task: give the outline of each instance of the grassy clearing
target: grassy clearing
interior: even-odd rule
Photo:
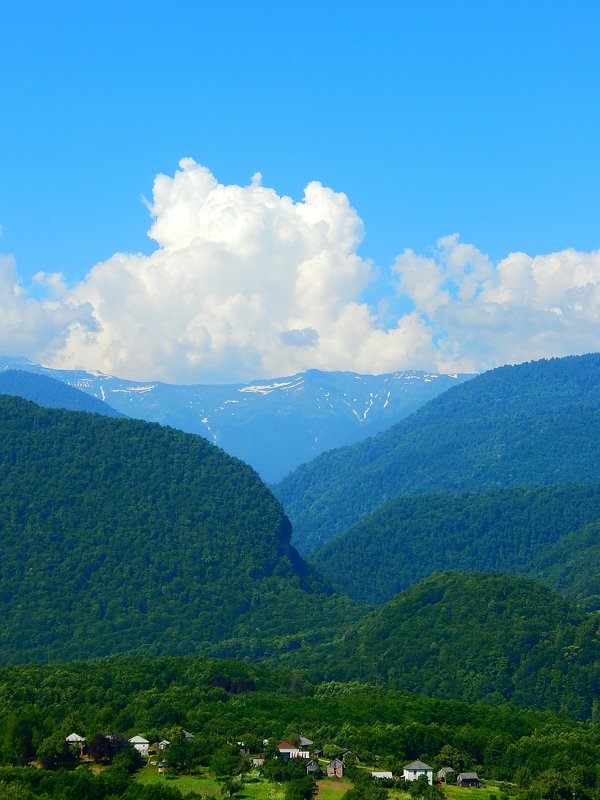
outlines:
[[[221,798],[221,784],[211,775],[207,773],[194,776],[185,775],[170,779],[165,778],[163,774],[158,774],[156,767],[147,766],[135,776],[139,782],[147,785],[152,784],[163,783],[178,789],[183,794],[190,792],[196,792],[206,797]],[[244,785],[243,792],[235,797],[241,800],[284,800],[284,790],[281,785],[267,782],[252,776]]]
[[[318,789],[317,800],[340,800],[344,793],[352,787],[352,784],[344,780],[324,779],[317,782]]]
[[[485,788],[479,789],[454,786],[443,786],[447,800],[490,800],[491,797],[500,798],[501,792],[497,785],[489,785]],[[402,790],[390,789],[389,794],[389,800],[409,800],[410,795]],[[515,800],[515,795],[509,795],[510,800]]]
[[[487,785],[486,788],[479,789],[458,787],[459,786],[450,786],[444,787],[447,797],[451,800],[467,800],[467,798],[483,800],[488,800],[493,796],[499,797],[502,793],[497,785]],[[513,800],[515,795],[508,795]]]

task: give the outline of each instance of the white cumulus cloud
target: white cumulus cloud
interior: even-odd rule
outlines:
[[[496,264],[472,244],[462,243],[457,235],[444,236],[426,256],[407,249],[395,260],[389,280],[357,251],[364,236],[363,223],[346,196],[316,182],[309,183],[300,202],[264,187],[258,172],[247,186],[221,184],[206,167],[184,158],[173,176],[157,175],[149,208],[153,220],[149,234],[157,246],[151,255],[119,253],[92,267],[82,282],[69,287],[60,275],[37,275],[33,287],[22,286],[13,259],[0,257],[0,346],[6,354],[26,355],[54,367],[96,369],[126,377],[184,382],[216,382],[278,376],[309,368],[344,369],[374,373],[406,368],[475,371],[510,362],[600,349],[600,254],[570,250],[538,257],[514,252]],[[409,300],[413,308],[389,323],[390,294],[395,291]],[[366,287],[381,289],[377,311],[364,300]]]
[[[89,303],[58,297],[64,294],[64,287],[59,276],[40,273],[35,277],[35,284],[45,290],[47,297],[41,300],[32,295],[22,284],[18,276],[14,257],[0,254],[0,350],[3,354],[25,356],[59,350],[64,346],[71,330],[82,324],[87,330],[93,330],[95,323]]]
[[[221,185],[208,169],[184,158],[174,176],[158,175],[149,209],[154,219],[149,234],[158,247],[150,256],[119,253],[92,268],[84,280],[68,293],[68,301],[76,306],[91,305],[96,326],[72,325],[66,332],[65,344],[44,353],[51,366],[67,368],[86,367],[127,376],[192,382],[237,380],[288,373],[311,367],[326,369],[391,370],[399,366],[432,364],[433,351],[426,337],[407,338],[408,320],[390,332],[383,331],[376,316],[360,298],[374,276],[372,265],[356,253],[364,234],[362,221],[345,196],[315,182],[309,184],[300,203],[262,186],[258,173],[247,187]]]
[[[411,299],[418,314],[435,331],[438,365],[442,369],[482,370],[506,363],[513,363],[540,358],[588,352],[600,349],[600,251],[587,253],[569,249],[556,253],[532,257],[524,253],[512,253],[495,265],[477,248],[460,242],[457,234],[439,239],[431,257],[422,257],[407,249],[395,260],[394,269],[398,277],[398,291]]]

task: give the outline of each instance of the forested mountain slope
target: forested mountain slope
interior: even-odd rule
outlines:
[[[0,370],[15,369],[40,373],[66,383],[108,404],[127,416],[168,425],[200,435],[253,466],[266,481],[277,481],[300,464],[329,449],[352,443],[390,427],[445,390],[471,378],[468,374],[446,375],[422,371],[410,370],[374,376],[345,372],[328,372],[314,369],[288,376],[227,385],[175,385],[157,381],[135,381],[95,372],[50,369],[23,358],[0,357]]]
[[[92,656],[118,652],[155,653],[195,653],[206,643],[234,637],[259,637],[262,647],[275,647],[270,639],[307,629],[317,630],[333,617],[357,614],[350,601],[337,599],[289,545],[290,526],[279,504],[251,468],[198,437],[144,422],[42,408],[19,398],[0,396],[0,620],[0,657],[3,663]]]
[[[17,396],[47,408],[60,408],[76,411],[85,411],[111,417],[120,417],[125,416],[102,401],[49,376],[21,370],[11,370],[0,371],[0,394]]]
[[[590,718],[600,682],[600,615],[588,615],[550,590],[526,578],[470,573],[447,572],[428,577],[363,619],[332,644],[317,648],[312,655],[313,677],[336,679],[386,680],[391,686],[438,696],[470,701],[500,702],[509,700],[521,706],[553,709],[574,716]]]
[[[364,442],[324,454],[292,473],[274,488],[294,526],[294,544],[305,553],[317,548],[387,501],[400,495],[440,491],[460,492],[522,485],[600,481],[600,354],[593,354],[497,368],[447,391],[392,428]]]
[[[582,530],[575,531],[560,539],[553,545],[540,554],[525,570],[526,574],[552,588],[581,605],[589,611],[600,611],[600,524],[586,525]]]
[[[582,528],[587,523],[600,521],[600,485],[575,485],[525,488],[513,487],[480,493],[405,495],[390,501],[312,554],[309,559],[330,581],[359,601],[379,605],[421,579],[435,572],[452,569],[531,575],[537,577],[573,599],[579,600],[600,594],[600,536],[598,526],[588,529],[584,542],[580,533],[574,538],[567,535]],[[529,563],[539,557],[537,568]]]

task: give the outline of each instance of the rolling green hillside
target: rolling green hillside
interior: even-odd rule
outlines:
[[[581,533],[575,541],[561,538],[591,522],[600,521],[600,486],[596,484],[527,488],[514,487],[482,493],[407,495],[390,501],[312,554],[309,560],[333,583],[361,602],[379,605],[421,579],[435,572],[452,569],[519,574],[531,574],[575,600],[594,595],[600,596],[600,541],[597,527],[588,530],[583,542]],[[539,556],[541,560],[536,570],[529,563]]]
[[[539,484],[549,485],[576,482],[597,482],[600,478],[600,353],[498,368],[447,391],[399,424],[367,441],[324,454],[291,474],[274,488],[294,526],[294,543],[303,554],[316,549],[380,506],[399,495],[442,491],[459,492]]]
[[[582,530],[575,531],[560,539],[536,558],[526,570],[526,574],[559,592],[564,596],[580,604],[589,611],[600,611],[600,525],[586,525]]]
[[[600,615],[588,615],[550,590],[528,579],[476,573],[447,572],[430,576],[404,592],[345,632],[336,642],[316,649],[312,655],[313,677],[334,679],[386,680],[391,686],[441,697],[470,701],[500,702],[509,700],[521,706],[553,709],[574,716],[590,718],[600,682]]]
[[[279,504],[251,468],[198,437],[153,424],[43,408],[15,397],[0,396],[0,620],[0,657],[3,663],[84,657],[115,653],[194,653],[221,639],[253,639],[255,649],[277,649],[288,635],[307,630],[313,633],[337,618],[355,617],[358,612],[349,600],[337,598],[289,546],[290,526]]]

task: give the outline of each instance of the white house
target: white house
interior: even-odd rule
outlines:
[[[131,745],[142,755],[147,755],[148,753],[149,741],[139,735],[136,735],[128,740]]]
[[[78,746],[80,751],[82,752],[85,744],[86,739],[74,732],[65,738],[65,742],[70,745],[74,745]]]
[[[422,775],[426,776],[429,784],[433,785],[433,768],[419,760],[416,760],[404,766],[403,773],[404,780],[409,781],[415,781]]]

